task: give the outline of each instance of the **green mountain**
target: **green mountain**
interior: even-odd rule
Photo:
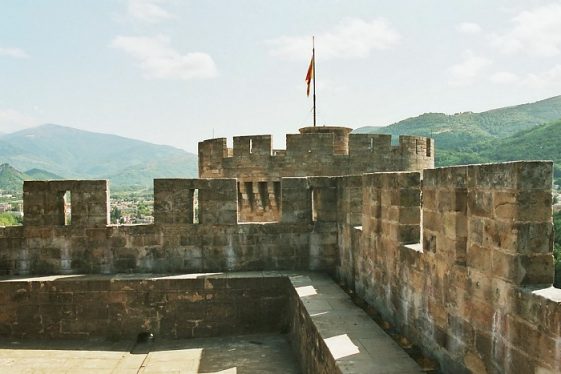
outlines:
[[[433,137],[436,143],[437,151],[448,150],[453,150],[486,140],[506,138],[520,131],[527,130],[539,125],[561,119],[561,95],[547,99],[532,103],[497,109],[480,113],[466,112],[449,115],[441,113],[428,113],[401,121],[385,127],[363,127],[355,130],[354,133],[382,133],[396,135],[417,135]]]
[[[129,167],[117,174],[109,175],[107,178],[111,180],[112,186],[121,187],[153,187],[153,178],[167,178],[190,177],[196,177],[198,174],[198,166],[196,158],[193,165],[193,157],[189,154],[184,155],[178,155],[175,157],[166,157],[164,166],[161,160],[151,161]],[[186,175],[185,165],[191,165],[190,175]]]
[[[14,192],[22,190],[23,181],[26,180],[32,179],[24,173],[14,168],[10,165],[6,163],[0,165],[0,190],[8,192]]]
[[[64,179],[64,178],[58,175],[42,169],[41,169],[36,168],[25,171],[25,174],[32,178],[36,180],[57,180]]]
[[[13,193],[17,193],[22,191],[23,181],[28,180],[44,180],[63,179],[62,177],[44,170],[38,169],[33,169],[24,173],[11,166],[10,164],[5,163],[0,165],[0,190]]]
[[[460,148],[456,151],[449,150],[437,151],[441,153],[440,159],[442,163],[448,165],[459,164],[493,162],[520,160],[550,160],[554,161],[555,176],[558,180],[561,179],[561,119],[554,122],[542,125],[526,130],[521,131],[511,136],[505,138],[482,141],[469,146]]]
[[[174,147],[154,144],[113,135],[95,133],[56,125],[48,124],[0,136],[0,162],[8,163],[21,170],[38,169],[47,170],[56,176],[60,175],[66,178],[93,178],[110,179],[113,186],[120,187],[133,185],[152,186],[152,179],[162,177],[195,177],[198,171],[197,156]],[[51,175],[47,179],[53,179]]]

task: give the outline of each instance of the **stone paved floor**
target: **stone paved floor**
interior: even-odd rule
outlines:
[[[19,343],[4,341],[0,341],[0,373],[132,373],[210,373],[233,374],[254,373],[258,374],[273,373],[299,373],[296,359],[291,350],[287,337],[280,335],[261,335],[257,335],[179,340],[157,340],[151,343],[136,344],[124,341],[114,343],[103,341],[28,341]]]

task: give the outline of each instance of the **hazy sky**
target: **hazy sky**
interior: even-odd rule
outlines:
[[[237,0],[126,0],[66,1],[0,0],[0,132],[9,132],[45,123],[53,123],[87,130],[115,134],[179,147],[195,153],[198,141],[208,138],[272,133],[276,147],[284,147],[284,136],[312,123],[312,99],[306,97],[305,77],[311,54],[311,36],[316,35],[318,122],[322,124],[356,127],[384,125],[425,112],[479,111],[538,100],[561,94],[561,0],[420,0],[412,1],[336,0],[295,1]]]

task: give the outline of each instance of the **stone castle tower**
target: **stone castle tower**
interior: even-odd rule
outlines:
[[[286,177],[323,176],[337,176],[389,171],[419,171],[434,167],[434,139],[416,136],[400,136],[398,145],[392,145],[391,135],[373,134],[351,134],[352,129],[346,127],[324,126],[300,128],[300,134],[286,134],[286,150],[272,150],[272,139],[270,135],[239,136],[233,138],[233,150],[227,147],[226,138],[209,139],[199,143],[199,178],[236,178],[238,182],[238,201],[239,221],[262,222],[270,222],[279,220],[280,204],[280,179]]]

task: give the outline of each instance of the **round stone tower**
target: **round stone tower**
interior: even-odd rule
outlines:
[[[349,153],[349,135],[352,130],[352,128],[333,126],[317,126],[315,127],[304,127],[299,129],[300,134],[319,134],[332,133],[334,136],[334,154],[340,155],[344,155]]]

